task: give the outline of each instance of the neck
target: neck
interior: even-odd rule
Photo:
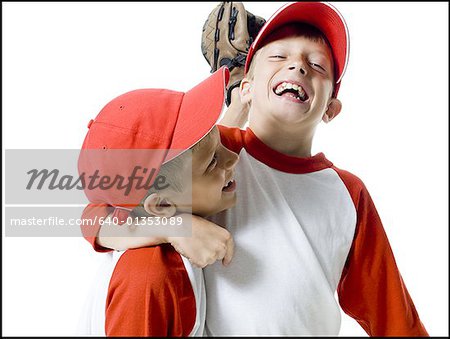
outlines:
[[[258,122],[250,119],[249,123],[249,127],[260,140],[269,147],[280,153],[296,157],[310,157],[311,155],[312,142],[314,134],[315,128],[307,127],[300,128],[297,126],[294,127],[290,126],[282,126],[278,123],[274,121],[267,123]]]

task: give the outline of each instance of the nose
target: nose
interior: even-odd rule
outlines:
[[[307,74],[307,70],[305,66],[304,66],[302,62],[299,62],[297,61],[289,65],[289,70],[293,70],[298,71],[303,75],[305,75]]]
[[[239,155],[223,146],[222,147],[222,167],[227,170],[229,170],[233,169],[236,165],[239,159]]]

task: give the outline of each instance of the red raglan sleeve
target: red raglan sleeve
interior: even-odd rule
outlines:
[[[350,173],[335,168],[350,193],[357,212],[357,224],[354,238],[337,290],[340,304],[344,312],[356,320],[370,336],[429,336],[422,323],[396,264],[395,258],[376,208],[367,189],[360,179]]]
[[[127,250],[120,258],[116,265],[109,284],[105,314],[105,332],[107,336],[149,337],[188,337],[194,327],[196,316],[196,305],[195,298],[191,283],[180,256],[169,244],[159,246]]]

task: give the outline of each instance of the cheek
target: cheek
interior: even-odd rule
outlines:
[[[224,179],[219,175],[214,175],[216,176],[211,176],[207,178],[203,178],[195,180],[192,187],[193,195],[193,199],[198,199],[199,201],[203,201],[208,199],[211,200],[217,199],[217,197],[221,197]]]
[[[253,79],[253,85],[258,84],[266,84],[266,86],[268,82],[271,77],[272,71],[271,73],[270,67],[265,67],[267,68],[263,68],[259,71],[256,71],[259,73],[255,73],[255,75]]]
[[[259,77],[254,79],[251,89],[250,96],[252,100],[252,104],[255,105],[262,104],[261,101],[265,98],[267,97],[268,90],[268,80],[264,77]]]
[[[255,75],[254,80],[252,85],[256,90],[254,94],[262,96],[267,96],[272,90],[273,80],[279,72],[279,65],[277,66],[269,64],[258,73]]]
[[[323,96],[327,98],[331,97],[333,88],[333,84],[331,80],[328,78],[316,78],[314,82],[315,82],[316,87],[320,87],[322,89],[321,92],[322,94],[323,92]]]

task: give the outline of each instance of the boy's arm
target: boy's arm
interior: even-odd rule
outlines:
[[[355,319],[370,336],[429,336],[420,319],[399,271],[391,248],[380,218],[369,193],[361,181],[347,172],[337,171],[349,190],[357,211],[357,222],[354,240],[345,265],[338,287],[339,302],[344,312]]]
[[[107,249],[122,250],[159,245],[165,243],[170,243],[175,249],[179,253],[189,259],[192,264],[198,267],[202,268],[213,263],[217,260],[222,260],[223,265],[228,265],[232,258],[234,251],[234,241],[229,232],[225,229],[201,217],[181,214],[182,218],[192,218],[192,235],[188,237],[159,237],[139,236],[140,228],[138,225],[115,225],[114,223],[101,225],[95,244]],[[114,236],[109,235],[114,234]]]
[[[242,104],[240,98],[239,91],[239,87],[232,89],[231,98],[231,102],[224,114],[223,117],[219,123],[221,125],[229,127],[235,127],[243,129],[246,124],[248,120],[249,106],[248,104]]]

